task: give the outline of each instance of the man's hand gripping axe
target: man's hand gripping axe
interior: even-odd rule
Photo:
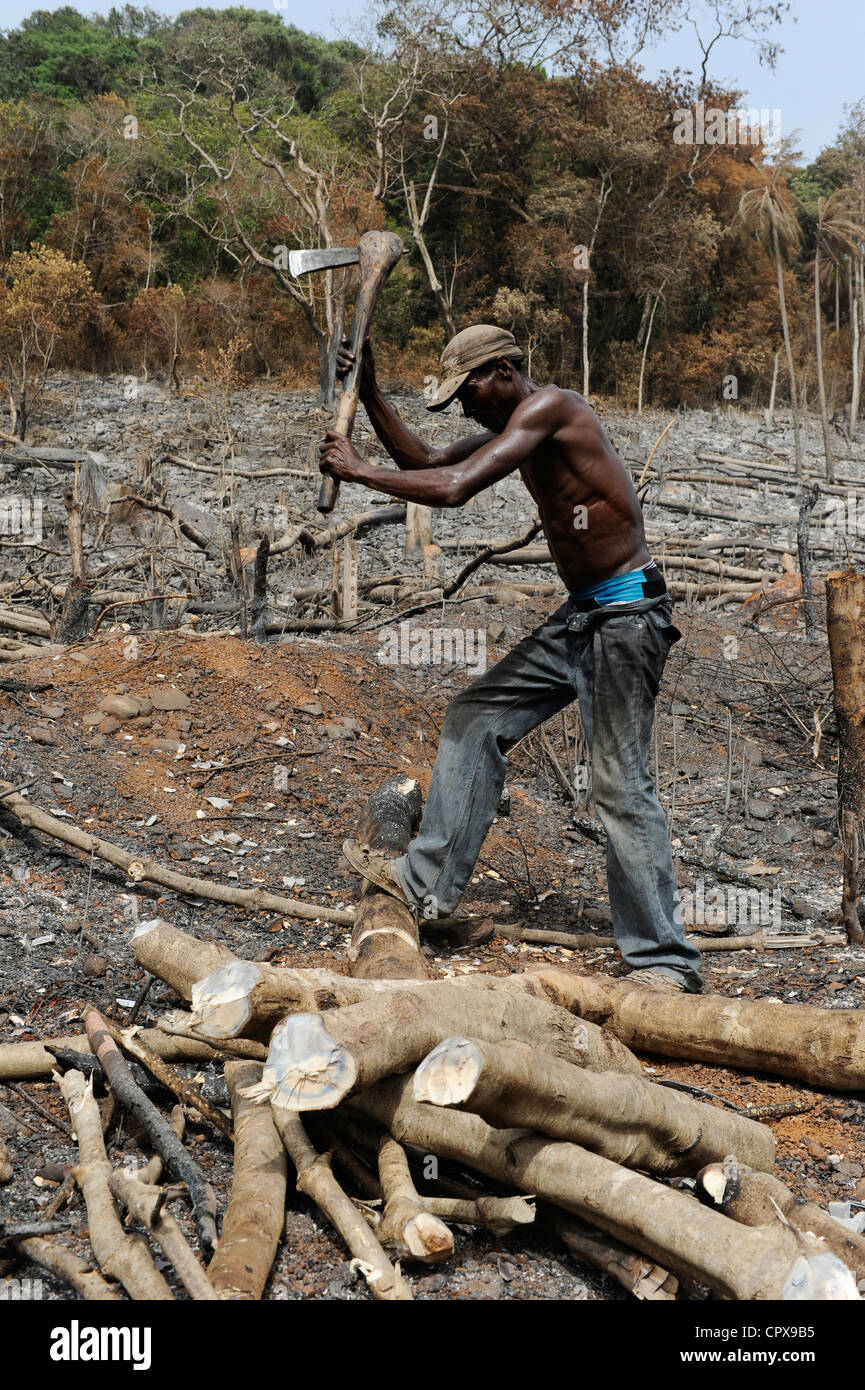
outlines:
[[[314,271],[357,263],[360,269],[360,285],[355,304],[349,347],[355,355],[355,361],[343,380],[337,415],[333,430],[350,438],[358,401],[358,386],[361,367],[361,351],[382,285],[402,254],[403,248],[400,238],[389,232],[371,231],[362,234],[356,248],[326,248],[318,250],[291,251],[289,255],[289,270],[295,276]],[[338,494],[339,481],[331,476],[323,476],[317,505],[320,513],[332,512]]]

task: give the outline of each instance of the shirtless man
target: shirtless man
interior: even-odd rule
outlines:
[[[674,918],[675,877],[666,823],[647,767],[655,701],[670,646],[682,635],[671,623],[672,605],[663,579],[647,549],[640,506],[629,475],[585,399],[573,391],[535,384],[525,373],[522,354],[510,332],[480,324],[456,335],[441,354],[443,381],[427,408],[441,411],[455,399],[484,430],[435,450],[412,433],[378,389],[370,343],[363,348],[360,396],[376,433],[399,468],[395,472],[364,462],[347,438],[329,431],[321,448],[321,471],[399,498],[435,507],[456,507],[516,470],[536,503],[553,560],[570,596],[552,617],[452,701],[446,714],[421,826],[405,855],[394,860],[347,840],[344,855],[358,873],[403,900],[420,919],[452,913],[464,892],[499,804],[507,767],[506,753],[526,734],[577,698],[591,753],[592,798],[607,835],[607,879],[616,942],[634,982],[658,990],[700,992],[700,956]],[[354,358],[344,342],[336,368],[343,375]]]

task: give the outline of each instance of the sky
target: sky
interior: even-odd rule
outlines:
[[[808,161],[835,139],[844,117],[844,107],[865,98],[865,0],[793,0],[791,12],[773,32],[784,49],[774,72],[760,65],[754,50],[747,42],[721,41],[715,48],[709,75],[747,93],[746,106],[779,110],[783,136],[798,133],[795,144]],[[239,0],[252,8],[276,8],[286,22],[330,39],[346,33],[364,12],[365,0],[343,0],[336,6],[325,0]],[[651,77],[664,70],[695,68],[699,54],[692,30],[687,25],[642,57],[646,74]],[[65,0],[45,0],[39,5],[20,0],[3,0],[2,27],[14,28],[35,9],[56,9]],[[153,10],[172,16],[195,6],[195,0],[148,0]],[[108,13],[112,0],[79,0],[75,7],[86,13]],[[233,0],[203,0],[213,8],[226,8]],[[698,17],[702,8],[701,0],[695,0],[693,14]]]

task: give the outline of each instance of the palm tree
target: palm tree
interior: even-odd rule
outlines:
[[[851,189],[842,188],[828,198],[822,197],[818,199],[815,250],[813,267],[816,352],[818,382],[826,464],[826,479],[833,483],[835,477],[831,435],[824,380],[822,340],[822,319],[820,302],[821,284],[821,262],[825,256],[827,264],[840,274],[840,265],[845,256],[855,254],[865,237],[865,227],[857,217]]]
[[[767,251],[772,250],[776,265],[782,328],[790,385],[792,416],[797,477],[803,475],[803,462],[799,416],[799,407],[784,284],[784,262],[801,245],[801,232],[786,181],[786,164],[780,163],[769,173],[750,160],[763,178],[763,187],[749,190],[741,197],[736,220],[753,232]]]

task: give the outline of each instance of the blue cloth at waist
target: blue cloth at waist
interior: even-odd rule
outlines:
[[[570,597],[576,601],[593,600],[602,605],[617,602],[632,602],[641,600],[645,595],[646,567],[641,567],[627,573],[613,577],[571,593]]]

